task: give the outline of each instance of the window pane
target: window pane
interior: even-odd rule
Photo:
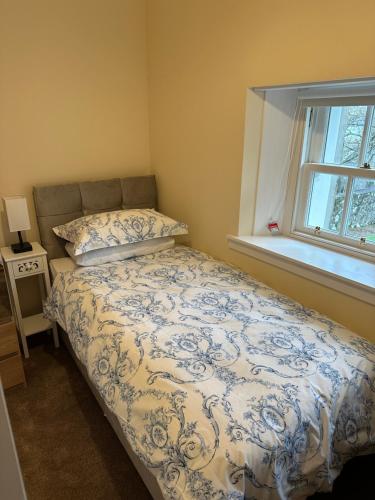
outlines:
[[[350,199],[350,203],[347,226],[345,232],[347,236],[358,239],[361,237],[366,237],[366,240],[375,243],[375,179],[358,178],[358,177],[353,180],[353,185]]]
[[[358,166],[362,139],[367,110],[367,106],[346,106],[344,107],[332,107],[330,111],[326,139],[323,163],[354,166]]]
[[[313,177],[310,194],[310,202],[308,207],[307,222],[307,226],[314,227],[318,226],[322,229],[337,233],[340,229],[342,218],[345,195],[348,177],[344,176],[314,172]]]
[[[372,167],[375,167],[375,114],[373,111],[372,116],[372,118],[370,126],[369,135],[367,144],[365,161],[369,163]]]

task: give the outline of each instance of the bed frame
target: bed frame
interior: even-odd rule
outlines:
[[[68,222],[84,215],[120,209],[143,208],[157,208],[157,194],[155,176],[142,176],[98,181],[46,186],[34,186],[33,192],[41,243],[47,251],[48,260],[66,256],[64,241],[57,237],[52,230],[54,226]],[[61,327],[61,336],[65,344],[111,425],[154,500],[162,500],[163,496],[155,477],[140,460],[131,448],[114,413],[109,410],[96,388],[90,381],[86,368],[77,358],[70,343],[67,333]]]

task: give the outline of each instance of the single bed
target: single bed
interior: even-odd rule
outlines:
[[[304,308],[243,273],[200,252],[183,246],[172,249],[119,262],[57,272],[46,308],[48,316],[57,320],[67,335],[75,359],[154,498],[249,499],[303,498],[317,491],[328,491],[345,462],[353,456],[375,452],[375,346],[314,311]],[[66,200],[67,187],[36,188],[34,192],[41,237],[51,257],[63,257],[61,243],[51,234],[57,216],[68,221],[90,210],[115,209],[107,182],[107,201],[98,196],[99,183],[84,183],[85,196],[80,197],[80,206]],[[148,177],[132,181],[133,193],[150,193],[142,199],[143,206],[155,207],[156,193],[149,186],[155,181]],[[93,208],[86,206],[91,187],[102,204]],[[120,190],[126,180],[113,180]],[[116,206],[129,206],[120,196]],[[138,186],[148,182],[148,190]]]

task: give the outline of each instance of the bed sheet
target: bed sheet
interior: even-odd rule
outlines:
[[[64,257],[62,258],[52,259],[49,261],[49,265],[53,281],[56,277],[58,273],[76,270],[77,266],[74,262],[70,257]]]

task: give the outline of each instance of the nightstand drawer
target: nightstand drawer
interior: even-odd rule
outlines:
[[[19,354],[1,361],[0,362],[0,375],[4,389],[6,389],[25,382],[22,360]]]
[[[43,272],[43,259],[40,257],[34,257],[28,259],[16,261],[12,263],[14,277],[20,277],[37,273]]]
[[[13,322],[8,322],[10,323],[0,324],[0,359],[6,356],[19,352],[19,348],[18,344],[17,333],[15,325]]]

